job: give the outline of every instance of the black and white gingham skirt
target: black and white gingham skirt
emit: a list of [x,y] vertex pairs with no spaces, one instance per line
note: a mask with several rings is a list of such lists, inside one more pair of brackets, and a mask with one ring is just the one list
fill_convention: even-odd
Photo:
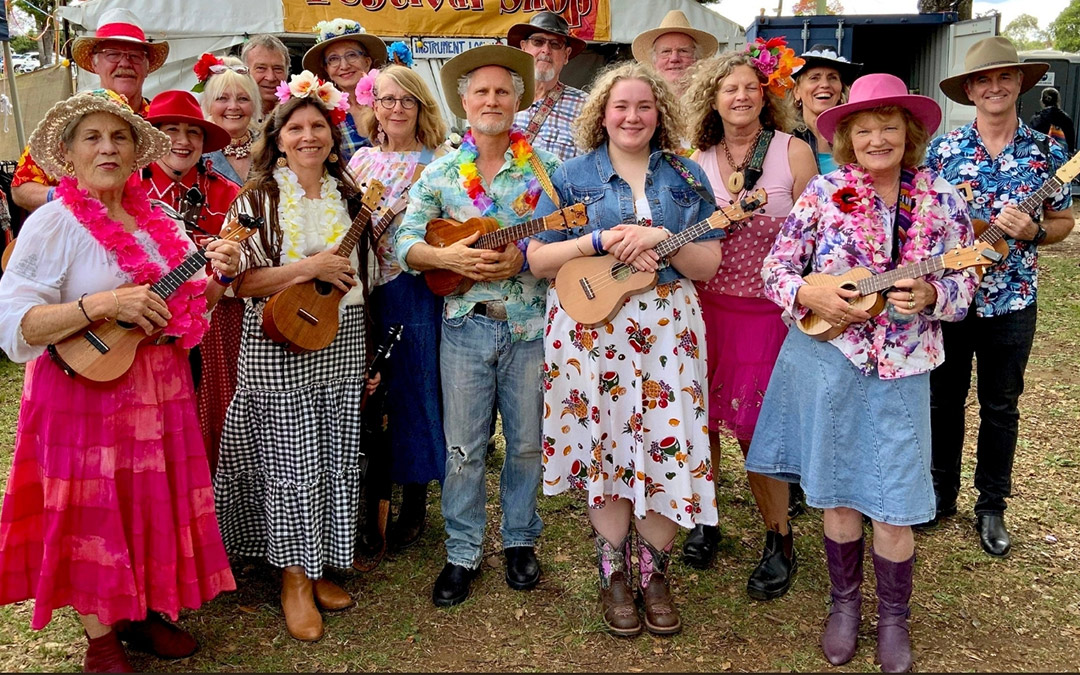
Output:
[[352,564],[361,481],[361,437],[360,404],[365,382],[364,307],[351,305],[345,309],[337,337],[326,349],[298,355],[267,338],[261,327],[263,302],[247,301],[244,315],[237,388],[226,417],[221,439],[221,454],[214,483],[221,534],[227,550],[235,554],[265,557],[274,567],[303,566],[309,579],[321,578],[324,565],[345,568]]

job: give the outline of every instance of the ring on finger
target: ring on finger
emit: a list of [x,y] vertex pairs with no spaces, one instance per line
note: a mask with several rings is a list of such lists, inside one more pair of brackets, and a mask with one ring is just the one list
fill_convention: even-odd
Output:
[[915,298],[915,293],[914,295],[913,291],[909,291],[909,302],[913,302]]
[[915,305],[914,301],[909,301],[908,304],[907,308],[910,310],[914,309]]

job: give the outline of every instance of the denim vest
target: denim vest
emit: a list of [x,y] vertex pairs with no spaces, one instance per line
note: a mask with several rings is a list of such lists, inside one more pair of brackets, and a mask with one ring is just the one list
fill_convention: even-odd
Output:
[[[588,220],[588,225],[557,231],[545,231],[534,236],[537,240],[547,243],[575,238],[598,229],[609,229],[621,223],[637,223],[631,186],[613,170],[606,143],[591,152],[569,160],[560,166],[550,178],[564,207],[577,203],[585,204]],[[705,201],[670,164],[662,151],[654,150],[650,156],[645,182],[645,194],[651,208],[653,226],[665,227],[674,234],[705,219],[715,211],[715,200]],[[679,156],[680,161],[711,195],[713,190],[699,164]],[[542,193],[533,217],[540,217],[558,210],[546,193]],[[664,264],[660,269],[658,283],[667,283],[681,276],[672,266]],[[696,241],[712,239],[723,235],[715,229]]]

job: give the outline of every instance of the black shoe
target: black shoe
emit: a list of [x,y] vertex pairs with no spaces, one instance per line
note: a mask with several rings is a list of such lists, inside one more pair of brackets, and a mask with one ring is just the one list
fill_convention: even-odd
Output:
[[464,602],[469,597],[471,581],[478,575],[478,570],[471,570],[465,567],[447,562],[435,583],[432,595],[432,600],[437,607],[450,607]]
[[504,549],[504,553],[506,565],[506,581],[509,587],[516,590],[530,590],[536,586],[540,577],[540,567],[533,547],[522,546],[520,547],[512,547]]
[[[797,563],[793,543],[793,533],[789,530],[788,535],[782,535],[775,531],[768,531],[761,559],[748,580],[747,591],[751,598],[762,601],[774,599],[782,596],[790,589],[793,577],[797,569]],[[790,550],[790,558],[785,552]]]
[[801,487],[798,483],[789,483],[789,498],[788,515],[789,519],[793,519],[806,512],[805,495]]
[[400,551],[410,547],[418,541],[423,533],[426,519],[427,484],[405,484],[402,491],[402,502],[398,516],[391,526],[387,535],[389,549],[396,551]]
[[1007,555],[1011,549],[1011,537],[1005,526],[1003,513],[985,513],[977,515],[976,526],[982,547],[990,556],[1003,557]]
[[941,520],[952,516],[957,513],[957,507],[955,501],[949,505],[944,507],[939,506],[936,511],[934,517],[930,520],[924,523],[918,524],[911,526],[917,531],[926,531],[934,529],[939,525]]
[[712,563],[720,537],[720,532],[718,526],[696,525],[686,537],[683,547],[683,562],[697,569],[708,569]]

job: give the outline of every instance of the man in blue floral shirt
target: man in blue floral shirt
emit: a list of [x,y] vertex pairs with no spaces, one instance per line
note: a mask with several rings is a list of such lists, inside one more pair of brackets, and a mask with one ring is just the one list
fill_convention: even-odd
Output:
[[977,363],[980,418],[974,484],[979,493],[974,509],[981,546],[992,556],[1005,556],[1012,544],[1004,522],[1005,499],[1011,495],[1011,476],[1019,419],[1018,403],[1036,326],[1037,246],[1062,241],[1073,228],[1070,190],[1067,183],[1027,213],[1016,207],[1040,188],[1067,159],[1063,147],[1018,120],[1016,108],[1017,97],[1034,86],[1049,67],[1047,63],[1019,62],[1015,47],[1006,38],[994,37],[975,43],[966,54],[965,72],[940,82],[941,90],[955,102],[976,107],[976,121],[931,141],[926,163],[953,184],[968,182],[972,188],[971,216],[1001,227],[1010,251],[1004,261],[987,270],[975,297],[974,309],[963,322],[942,325],[946,362],[931,374],[932,469],[938,513],[930,524],[955,513],[960,483],[961,452],[964,440],[965,403],[970,385],[973,356]]

